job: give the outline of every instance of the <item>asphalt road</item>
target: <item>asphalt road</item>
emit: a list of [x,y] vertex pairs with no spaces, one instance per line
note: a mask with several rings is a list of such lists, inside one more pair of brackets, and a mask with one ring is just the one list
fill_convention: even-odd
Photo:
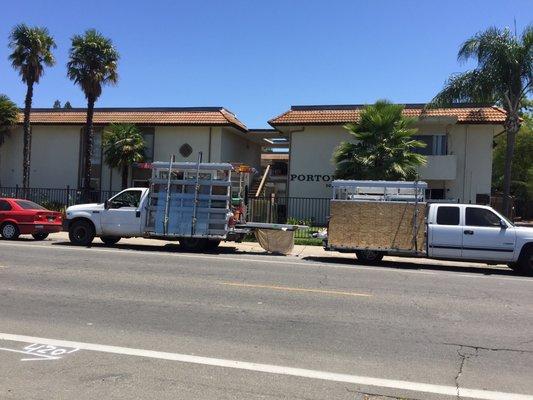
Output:
[[377,398],[369,394],[415,399],[455,399],[458,387],[460,398],[533,399],[533,278],[516,276],[507,271],[476,266],[447,269],[439,265],[386,264],[385,268],[356,265],[351,258],[311,260],[253,254],[184,254],[158,245],[79,248],[57,241],[34,242],[21,240],[14,242],[0,241],[0,399],[350,399]]

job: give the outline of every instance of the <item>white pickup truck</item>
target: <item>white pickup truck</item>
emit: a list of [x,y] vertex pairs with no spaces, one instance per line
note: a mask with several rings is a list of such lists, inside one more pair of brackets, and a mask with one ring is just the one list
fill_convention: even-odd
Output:
[[417,182],[415,189],[423,196],[412,202],[413,183],[405,182],[367,181],[333,181],[334,197],[331,203],[331,213],[327,236],[324,242],[325,249],[346,252],[355,252],[359,260],[368,263],[378,263],[384,255],[415,256],[440,259],[483,262],[489,264],[502,263],[517,271],[527,274],[533,274],[533,228],[517,226],[489,206],[469,204],[447,203],[427,203],[423,197],[424,182]]
[[242,165],[236,166],[226,163],[168,163],[156,162],[151,164],[152,176],[149,188],[128,188],[103,203],[97,204],[82,204],[69,207],[66,211],[70,241],[74,244],[88,246],[97,235],[107,245],[115,245],[121,238],[138,237],[179,241],[183,249],[193,251],[213,250],[222,241],[241,241],[246,234],[253,233],[269,235],[274,231],[281,231],[277,234],[286,238],[285,246],[267,246],[268,251],[286,253],[293,247],[293,232],[301,226],[296,225],[247,222],[247,184],[250,168]]

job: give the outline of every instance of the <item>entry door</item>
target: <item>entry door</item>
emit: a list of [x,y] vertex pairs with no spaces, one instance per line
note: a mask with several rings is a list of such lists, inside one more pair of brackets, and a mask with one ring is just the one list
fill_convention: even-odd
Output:
[[461,258],[463,238],[463,230],[460,224],[460,206],[453,206],[438,206],[435,221],[428,226],[429,232],[429,256],[439,258]]
[[502,218],[488,208],[474,207],[465,207],[465,223],[463,235],[463,258],[468,259],[477,259],[501,261],[511,261],[514,253],[515,239],[515,233],[513,227],[502,228],[500,224]]
[[139,236],[141,233],[141,220],[140,201],[142,190],[130,189],[118,194],[108,201],[108,208],[101,213],[101,222],[103,235],[124,237],[125,236]]

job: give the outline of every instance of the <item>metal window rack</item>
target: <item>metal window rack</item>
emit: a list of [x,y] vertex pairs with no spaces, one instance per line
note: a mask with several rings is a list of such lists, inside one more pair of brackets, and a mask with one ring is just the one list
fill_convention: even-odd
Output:
[[148,208],[147,231],[154,236],[195,237],[226,238],[231,208],[231,185],[233,166],[228,163],[203,163],[181,162],[171,163],[157,162],[152,163],[152,178],[150,184],[150,198]]

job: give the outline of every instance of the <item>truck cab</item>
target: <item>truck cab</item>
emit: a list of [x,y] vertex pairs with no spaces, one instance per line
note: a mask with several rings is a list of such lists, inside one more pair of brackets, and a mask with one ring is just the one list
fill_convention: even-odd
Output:
[[96,204],[83,204],[72,206],[67,209],[67,218],[69,221],[69,234],[71,242],[77,244],[86,245],[90,243],[95,236],[101,237],[102,241],[107,244],[114,244],[122,237],[136,237],[143,236],[146,216],[146,208],[149,190],[146,188],[130,188],[122,191],[108,200],[104,203]]
[[533,270],[531,257],[533,256],[533,229],[516,226],[502,215],[489,206],[449,203],[435,203],[430,205],[427,218],[427,255],[432,258],[467,260],[500,263],[507,263],[512,269]]

